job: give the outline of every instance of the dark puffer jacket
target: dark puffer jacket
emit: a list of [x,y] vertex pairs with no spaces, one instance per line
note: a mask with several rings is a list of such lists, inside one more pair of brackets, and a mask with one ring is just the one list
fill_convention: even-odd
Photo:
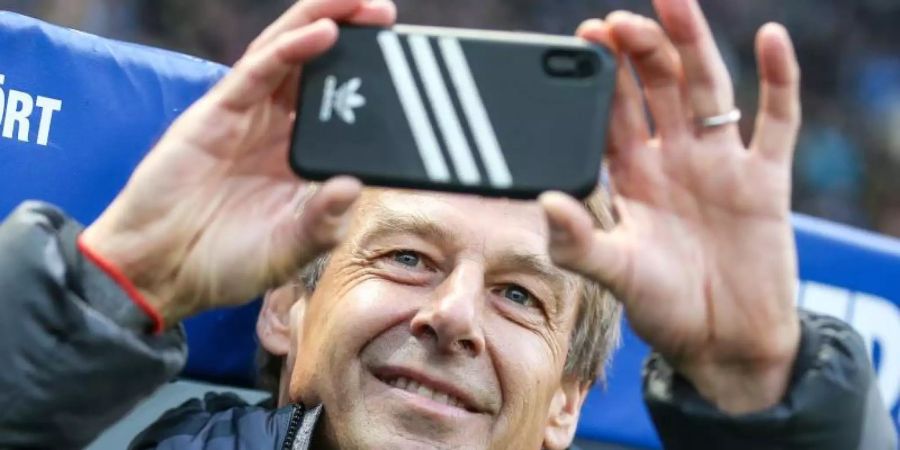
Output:
[[[0,227],[0,358],[5,364],[0,373],[0,448],[81,448],[182,368],[186,357],[185,337],[180,327],[159,335],[149,334],[150,321],[108,276],[82,256],[74,243],[82,228],[53,206],[32,202],[21,205]],[[736,417],[724,415],[702,399],[693,388],[659,357],[649,359],[644,376],[645,399],[666,449],[724,449],[895,450],[897,445],[894,428],[881,400],[862,339],[844,323],[830,318],[802,313],[802,341],[789,390],[780,404],[761,412]],[[279,449],[302,450],[316,447],[310,441],[322,409],[296,405],[272,411],[249,405],[229,396],[209,396],[203,400],[195,399],[169,412],[136,439],[132,449]]]

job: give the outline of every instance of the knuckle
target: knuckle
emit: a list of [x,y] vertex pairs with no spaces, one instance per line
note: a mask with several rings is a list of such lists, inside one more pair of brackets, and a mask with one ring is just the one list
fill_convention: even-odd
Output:
[[259,57],[251,57],[240,60],[235,66],[234,71],[235,75],[244,78],[247,82],[256,83],[265,79],[264,74],[261,66],[263,62]]
[[687,72],[688,75],[687,80],[688,85],[693,89],[699,89],[712,91],[724,88],[728,85],[720,74],[714,69],[705,64],[700,63],[690,68]]

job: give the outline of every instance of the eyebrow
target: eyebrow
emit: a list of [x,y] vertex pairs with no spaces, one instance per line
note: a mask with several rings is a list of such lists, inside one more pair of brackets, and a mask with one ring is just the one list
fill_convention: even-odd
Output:
[[452,230],[442,226],[426,216],[418,212],[396,210],[379,204],[372,207],[373,213],[368,219],[368,224],[357,241],[357,246],[364,246],[370,242],[392,235],[401,234],[409,234],[417,236],[425,240],[449,246],[458,243],[461,238]]

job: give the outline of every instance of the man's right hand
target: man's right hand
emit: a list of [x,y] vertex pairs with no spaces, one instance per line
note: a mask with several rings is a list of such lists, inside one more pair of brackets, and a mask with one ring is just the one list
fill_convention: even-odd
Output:
[[[117,267],[135,286],[169,327],[189,316],[211,308],[239,304],[286,280],[299,268],[339,241],[346,215],[361,191],[359,182],[345,177],[333,179],[315,191],[292,174],[287,163],[301,64],[327,51],[337,40],[336,21],[367,25],[392,26],[397,12],[391,0],[303,0],[292,7],[257,38],[227,76],[180,117],[136,169],[123,191],[81,237],[81,243]],[[298,202],[306,202],[298,214]]]

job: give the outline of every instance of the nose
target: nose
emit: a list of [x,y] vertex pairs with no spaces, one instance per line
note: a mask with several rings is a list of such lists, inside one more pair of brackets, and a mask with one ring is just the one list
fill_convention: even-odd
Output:
[[485,345],[481,321],[481,312],[484,301],[484,275],[476,264],[459,264],[438,287],[433,296],[417,313],[411,321],[411,330],[413,335],[422,340],[431,339],[441,353],[464,353],[475,357],[484,351]]

